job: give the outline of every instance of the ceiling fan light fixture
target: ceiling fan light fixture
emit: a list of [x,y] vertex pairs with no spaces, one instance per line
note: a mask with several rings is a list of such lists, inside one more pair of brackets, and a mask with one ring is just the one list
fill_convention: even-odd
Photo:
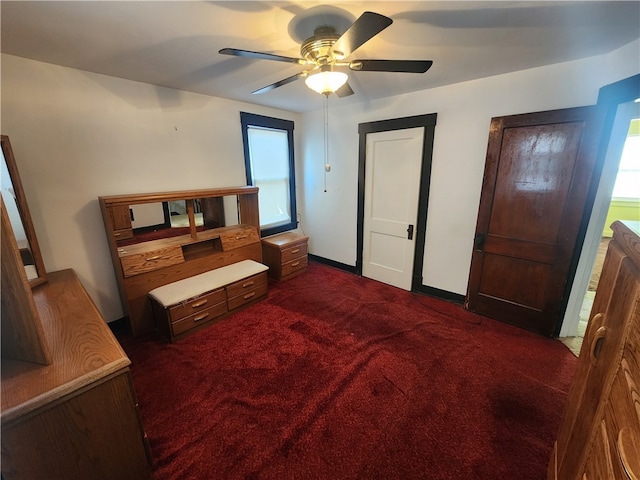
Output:
[[307,86],[318,93],[327,95],[333,93],[345,84],[348,78],[347,73],[330,70],[321,71],[307,76],[305,80]]

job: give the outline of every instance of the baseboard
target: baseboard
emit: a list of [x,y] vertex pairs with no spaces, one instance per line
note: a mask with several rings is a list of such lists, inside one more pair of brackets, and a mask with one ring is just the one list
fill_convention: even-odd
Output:
[[421,285],[411,289],[415,292],[438,298],[452,302],[458,304],[463,305],[465,301],[465,296],[444,290],[438,289],[438,288]]
[[[465,296],[433,287],[420,285],[411,289],[413,292],[420,293],[452,302],[460,305],[464,304]],[[337,268],[358,275],[356,266],[352,266],[338,262],[322,257],[310,254],[308,254],[308,258],[313,261]]]
[[327,265],[336,268],[346,271],[350,273],[356,274],[356,267],[322,257],[311,254],[308,254],[308,258],[313,261]]

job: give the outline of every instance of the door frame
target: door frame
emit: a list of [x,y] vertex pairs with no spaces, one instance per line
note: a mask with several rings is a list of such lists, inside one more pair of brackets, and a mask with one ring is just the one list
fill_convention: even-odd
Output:
[[358,124],[359,142],[357,222],[356,274],[362,277],[363,259],[364,232],[365,178],[367,134],[420,127],[424,128],[418,207],[415,233],[416,237],[412,274],[411,291],[425,292],[422,282],[422,270],[424,258],[427,217],[433,150],[433,145],[437,113],[428,114],[369,122]]
[[[595,209],[604,209],[603,204],[595,205],[597,192],[601,181],[602,172],[604,167],[617,111],[619,105],[637,99],[640,95],[640,74],[600,87],[596,107],[604,118],[604,125],[601,137],[599,141],[594,172],[578,236],[578,240],[573,256],[562,306],[564,314],[555,325],[554,336],[565,336],[575,334],[579,320],[579,314],[588,283],[605,219],[603,218],[599,227],[595,223],[597,219],[592,218]],[[611,199],[601,198],[600,202],[607,202]],[[591,227],[588,234],[587,227]]]

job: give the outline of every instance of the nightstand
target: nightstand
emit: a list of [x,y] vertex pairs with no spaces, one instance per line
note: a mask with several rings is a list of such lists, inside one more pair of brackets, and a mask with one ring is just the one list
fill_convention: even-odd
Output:
[[308,263],[307,255],[308,249],[308,237],[298,233],[292,232],[287,232],[280,234],[268,237],[262,239],[262,243],[263,263],[269,266],[269,276],[277,280],[286,280],[295,276],[305,271]]

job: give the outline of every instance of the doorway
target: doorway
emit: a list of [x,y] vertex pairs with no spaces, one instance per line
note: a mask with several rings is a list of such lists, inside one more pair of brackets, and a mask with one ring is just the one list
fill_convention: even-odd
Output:
[[[367,165],[368,159],[367,150],[368,136],[386,132],[402,131],[412,129],[421,129],[423,138],[419,139],[422,153],[416,173],[412,173],[419,179],[417,191],[419,195],[410,202],[418,203],[412,207],[417,213],[413,230],[413,237],[410,255],[411,259],[407,268],[410,275],[410,290],[415,291],[421,291],[422,285],[422,270],[424,254],[430,179],[434,136],[437,114],[422,115],[377,121],[359,124],[358,209],[356,274],[363,275],[363,263],[365,248],[365,227],[367,183],[373,173],[372,165]],[[369,182],[371,186],[375,186],[375,182]],[[367,231],[372,231],[368,224]]]
[[640,221],[640,209],[637,204],[640,194],[640,104],[636,101],[628,101],[617,106],[607,146],[598,187],[572,294],[574,300],[570,297],[566,315],[560,334],[561,340],[574,354],[578,356],[591,312],[591,308],[596,293],[599,276],[610,237],[610,224],[616,220]]

